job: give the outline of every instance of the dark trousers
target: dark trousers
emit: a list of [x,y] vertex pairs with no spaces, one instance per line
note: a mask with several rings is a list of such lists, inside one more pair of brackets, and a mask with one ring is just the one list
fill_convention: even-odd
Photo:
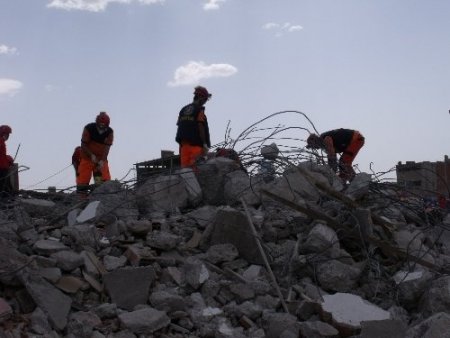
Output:
[[0,194],[3,195],[7,195],[11,193],[12,193],[13,190],[11,182],[10,170],[8,169],[0,169]]

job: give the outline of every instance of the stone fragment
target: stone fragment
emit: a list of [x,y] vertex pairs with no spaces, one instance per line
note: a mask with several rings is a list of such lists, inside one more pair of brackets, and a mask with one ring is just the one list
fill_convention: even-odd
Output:
[[156,276],[153,267],[138,267],[136,268],[123,268],[110,272],[106,273],[103,277],[105,288],[111,297],[113,303],[117,304],[118,307],[128,310],[132,310],[137,305],[142,304],[146,304],[149,295],[150,287]]
[[251,233],[247,218],[245,214],[236,210],[229,208],[218,210],[214,221],[205,232],[201,245],[207,247],[217,244],[230,243],[234,245],[238,250],[240,256],[250,263],[263,265],[263,261],[256,245],[255,239]]
[[303,337],[314,338],[340,338],[339,331],[332,326],[326,323],[319,321],[306,321],[299,324],[300,332]]
[[149,300],[151,305],[157,310],[164,311],[168,313],[178,311],[183,311],[187,308],[184,300],[181,296],[164,291],[154,291],[150,296]]
[[11,317],[12,313],[13,312],[11,307],[7,301],[3,298],[0,298],[0,322],[3,322]]
[[118,257],[106,255],[103,259],[103,263],[107,271],[112,271],[122,267],[126,265],[127,259],[125,256],[122,256]]
[[350,291],[355,287],[361,273],[361,271],[359,268],[349,265],[343,263],[337,260],[329,260],[322,264],[320,264],[317,270],[317,277],[319,281],[322,288],[328,290],[342,292]]
[[382,337],[397,338],[404,338],[405,336],[407,327],[402,321],[396,320],[378,320],[376,321],[366,321],[361,322],[361,329],[360,338],[378,338]]
[[428,271],[422,270],[407,272],[409,271],[398,271],[393,277],[394,281],[398,286],[398,292],[399,298],[401,305],[407,309],[411,309],[416,307],[419,300],[425,290],[429,287],[429,283],[433,276]]
[[277,313],[268,311],[264,311],[262,317],[262,321],[266,334],[266,338],[278,338],[287,328],[295,326],[297,322],[297,318],[292,315],[284,313]]
[[334,327],[342,334],[354,334],[361,329],[361,322],[366,321],[385,320],[390,319],[390,313],[367,301],[358,296],[347,293],[337,293],[333,295],[323,295],[323,303],[320,304],[326,320],[332,322]]
[[249,281],[255,280],[259,278],[263,270],[263,269],[261,265],[251,265],[243,272],[242,276],[243,278]]
[[184,269],[185,280],[190,286],[196,290],[209,278],[209,273],[205,266],[201,261],[194,259],[188,259],[185,264],[183,269]]
[[57,252],[66,250],[70,250],[71,249],[59,241],[51,240],[39,240],[34,244],[33,249],[33,250],[39,254],[44,255],[50,255]]
[[28,199],[21,199],[20,202],[21,205],[25,210],[31,217],[39,217],[52,215],[54,211],[56,206],[55,202],[39,199],[32,198]]
[[95,313],[78,311],[79,312],[73,312],[69,317],[67,328],[68,333],[76,337],[83,338],[91,338],[95,327],[100,326],[102,322],[98,316]]
[[70,294],[73,294],[77,292],[81,289],[83,289],[87,288],[86,282],[79,278],[74,276],[62,276],[55,285],[57,287],[63,291]]
[[207,250],[206,254],[208,261],[214,264],[231,261],[238,257],[239,255],[238,251],[234,245],[230,243],[225,243],[223,244],[219,244],[213,245]]
[[448,312],[450,309],[450,276],[443,276],[433,281],[429,284],[420,301],[420,306],[421,312],[425,315],[430,315],[441,312]]
[[55,253],[53,253],[50,257],[55,259],[58,267],[65,271],[71,271],[83,265],[84,263],[83,257],[79,254],[75,252],[71,251],[60,251]]
[[165,312],[161,311],[151,308],[145,308],[130,312],[125,312],[118,315],[118,317],[122,327],[131,331],[136,334],[150,334],[156,331],[166,327],[170,324],[170,319]]
[[41,308],[47,316],[52,326],[57,330],[63,330],[66,325],[69,312],[71,307],[72,301],[70,298],[54,287],[38,275],[23,272],[20,276],[22,282],[25,287],[37,306]]
[[444,312],[440,312],[434,314],[430,317],[426,319],[418,324],[407,330],[405,338],[450,338],[450,333],[449,329],[450,325],[450,314]]
[[179,236],[163,231],[154,231],[150,233],[149,233],[147,237],[146,244],[153,248],[164,250],[170,250],[176,248],[181,241],[182,240]]
[[100,201],[92,201],[85,207],[77,217],[76,220],[79,223],[84,223],[91,220],[94,220],[97,215],[97,210],[100,203]]

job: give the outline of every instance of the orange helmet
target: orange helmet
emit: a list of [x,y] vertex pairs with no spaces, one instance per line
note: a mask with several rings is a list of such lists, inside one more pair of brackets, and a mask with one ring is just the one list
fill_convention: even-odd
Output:
[[0,136],[8,135],[12,133],[12,130],[10,126],[6,125],[1,125],[0,128]]
[[99,124],[103,124],[107,126],[109,126],[110,122],[110,118],[106,112],[100,112],[100,113],[96,118],[96,123]]
[[210,94],[206,88],[201,86],[196,86],[194,92],[194,97],[199,97],[208,99],[213,95],[211,94]]

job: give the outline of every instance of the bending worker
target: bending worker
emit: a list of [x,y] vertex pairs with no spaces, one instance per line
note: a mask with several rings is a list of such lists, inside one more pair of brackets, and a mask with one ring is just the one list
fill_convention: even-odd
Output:
[[208,125],[204,104],[210,99],[211,95],[207,90],[207,89],[201,86],[196,86],[194,92],[193,102],[183,107],[178,115],[176,141],[180,146],[180,155],[181,167],[187,167],[194,166],[196,159],[201,156],[207,154],[211,145]]
[[3,196],[8,196],[13,190],[10,177],[10,170],[14,162],[13,158],[9,155],[7,155],[6,142],[9,138],[9,136],[12,132],[12,128],[7,125],[1,125],[0,128],[0,194]]
[[[325,132],[319,135],[315,134],[310,135],[307,140],[307,148],[316,149],[323,149],[327,154],[328,164],[334,172],[338,172],[339,168],[339,176],[344,182],[353,180],[355,173],[352,164],[356,156],[365,143],[365,139],[362,134],[355,130],[341,128]],[[336,153],[342,153],[338,163]]]
[[77,193],[86,194],[89,189],[89,184],[93,173],[97,184],[107,181],[111,179],[108,163],[108,156],[110,148],[113,143],[113,129],[109,127],[110,123],[110,119],[106,112],[101,112],[96,118],[95,123],[87,124],[84,128],[81,141],[81,159],[78,167],[77,184]]

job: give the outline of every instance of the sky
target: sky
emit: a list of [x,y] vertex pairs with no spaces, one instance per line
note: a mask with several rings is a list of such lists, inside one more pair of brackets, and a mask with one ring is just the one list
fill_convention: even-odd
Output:
[[[20,172],[20,189],[46,189],[49,185],[62,189],[74,185],[74,172],[70,166],[73,149],[79,144],[83,127],[92,122],[100,111],[107,111],[116,137],[109,156],[112,179],[132,179],[134,164],[160,157],[161,150],[179,151],[175,138],[177,117],[181,108],[191,102],[195,85],[205,86],[213,95],[206,105],[212,143],[217,144],[228,138],[236,138],[248,126],[274,113],[287,110],[304,112],[319,132],[343,127],[358,130],[366,137],[366,143],[354,162],[363,171],[387,172],[400,161],[441,161],[449,154],[450,98],[450,1],[440,0],[113,0],[0,0],[0,124],[10,125],[14,131],[7,142],[8,151],[24,171]],[[283,114],[270,119],[270,126],[297,127],[312,128],[301,114]],[[293,147],[302,148],[308,132],[297,128]]]

